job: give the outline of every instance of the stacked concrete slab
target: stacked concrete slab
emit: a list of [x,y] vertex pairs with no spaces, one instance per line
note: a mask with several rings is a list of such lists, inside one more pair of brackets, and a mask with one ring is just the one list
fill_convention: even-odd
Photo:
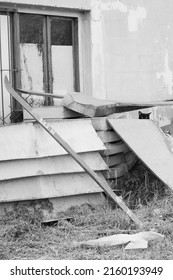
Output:
[[[103,200],[102,190],[67,153],[55,140],[36,123],[23,123],[21,124],[13,125],[1,127],[0,150],[0,203],[30,200],[51,199],[58,198],[59,210],[63,210],[74,204],[86,203],[94,203],[99,199]],[[100,177],[104,178],[101,172],[108,167],[98,152],[106,150],[104,145],[95,131],[90,120],[78,120],[62,120],[50,123],[51,125],[59,134],[83,159],[93,170],[97,172]]]
[[[106,150],[99,152],[103,156],[102,157],[109,168],[109,169],[102,172],[105,178],[113,188],[116,184],[116,179],[124,175],[131,169],[137,160],[136,156],[135,155],[116,133],[111,127],[107,121],[107,118],[94,118],[96,119],[92,119],[93,126],[95,129],[98,135],[106,147]],[[120,117],[121,118],[123,116],[118,116],[118,118]],[[111,118],[115,118],[115,115],[114,117]]]
[[[117,178],[121,177],[131,169],[137,160],[135,155],[116,133],[111,127],[108,123],[107,117],[94,117],[90,119],[92,123],[93,127],[97,133],[97,134],[105,146],[105,150],[99,152],[109,169],[102,172],[106,180],[114,187],[116,183]],[[35,109],[36,111],[46,119],[50,119],[51,118],[57,121],[60,117],[61,119],[66,118],[75,118],[76,123],[82,116],[84,121],[87,116],[83,116],[78,112],[74,111],[62,106],[63,110],[56,109],[52,110],[47,106],[43,111],[43,108],[39,108]],[[111,118],[124,118],[124,113],[117,113],[113,115],[112,114]],[[81,109],[81,104],[77,104],[77,110],[82,112],[86,107]],[[31,118],[28,113],[25,113],[26,120],[31,121]],[[87,107],[91,106],[92,105],[87,105]],[[75,107],[76,103],[73,104]]]

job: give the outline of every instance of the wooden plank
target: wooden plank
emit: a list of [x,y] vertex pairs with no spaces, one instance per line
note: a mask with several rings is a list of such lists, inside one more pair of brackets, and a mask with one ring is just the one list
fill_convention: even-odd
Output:
[[[0,162],[0,181],[19,178],[38,176],[44,175],[59,174],[83,172],[83,170],[80,165],[76,163],[76,161],[68,155],[63,155],[61,156],[48,157],[44,158],[28,159],[16,160]],[[92,152],[80,154],[81,158],[95,171],[104,170],[108,169],[106,164],[98,152]]]
[[128,167],[126,163],[121,163],[123,164],[119,164],[114,167],[112,167],[108,170],[110,171],[102,171],[102,173],[107,180],[110,179],[117,179],[117,178],[122,176],[126,174],[125,173],[129,172],[128,171]]
[[102,157],[106,163],[109,167],[114,166],[118,164],[126,162],[125,154],[123,153],[119,153],[117,154],[104,157]]
[[118,120],[108,119],[109,122],[115,131],[119,134],[135,153],[150,169],[161,181],[168,186],[173,189],[173,178],[172,173],[173,159],[172,142],[169,142],[169,139],[155,123],[151,120],[136,120],[132,119],[128,120]]
[[62,137],[54,130],[52,126],[48,125],[39,115],[35,114],[32,112],[32,108],[22,97],[17,94],[11,86],[7,78],[7,76],[5,76],[4,81],[6,88],[11,95],[24,107],[24,109],[28,111],[48,133],[51,137],[67,151],[72,157],[86,172],[105,192],[112,200],[118,204],[133,221],[140,227],[143,226],[141,222],[136,216],[124,203],[121,198],[118,197],[112,190],[109,186],[106,181],[103,180],[88,166],[68,143],[64,141]]
[[[19,124],[1,127],[0,148],[0,161],[16,159],[37,158],[67,154],[67,152],[53,139],[47,134],[39,124],[35,123],[22,123],[24,124]],[[79,120],[75,121],[51,122],[52,127],[67,141],[67,143],[71,144],[74,150],[79,153],[101,150],[105,149],[104,145],[95,131],[92,125],[90,120]]]
[[100,138],[101,139],[103,143],[107,143],[112,142],[119,141],[122,139],[113,131],[98,131],[97,133]]
[[[44,119],[59,119],[76,118],[81,118],[82,116],[82,115],[78,113],[68,109],[60,105],[56,106],[47,106],[35,108],[33,108],[33,110],[36,114],[40,114],[42,115]],[[33,120],[33,118],[28,112],[24,111],[24,120]]]
[[[102,190],[94,180],[87,174],[83,172],[79,174],[65,174],[46,176],[33,177],[3,181],[0,182],[0,202],[20,201],[38,199],[63,197],[84,194],[91,193],[95,193],[102,192]],[[96,174],[104,181],[104,176],[99,172]]]
[[105,144],[106,148],[106,150],[104,151],[99,152],[102,154],[100,155],[107,156],[117,154],[122,152],[124,153],[128,151],[129,151],[129,147],[122,141],[118,141],[120,142],[107,143]]

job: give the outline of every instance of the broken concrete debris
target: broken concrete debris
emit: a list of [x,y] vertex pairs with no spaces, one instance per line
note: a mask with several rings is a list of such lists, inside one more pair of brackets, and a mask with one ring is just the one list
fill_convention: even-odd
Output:
[[148,247],[148,242],[153,240],[158,241],[159,241],[163,240],[164,236],[156,232],[150,231],[143,231],[145,232],[141,232],[134,234],[118,234],[104,237],[92,240],[77,242],[73,243],[77,246],[79,246],[83,245],[92,247],[97,246],[101,247],[106,246],[115,246],[124,244],[128,244],[127,245],[125,248],[126,250],[133,249],[147,249]]
[[60,134],[37,113],[34,112],[32,107],[12,88],[7,78],[7,76],[5,76],[4,82],[7,90],[22,106],[39,124],[43,129],[43,131],[45,131],[50,135],[52,140],[59,146],[59,145],[77,162],[89,176],[102,190],[104,190],[107,195],[116,202],[135,223],[140,227],[143,226],[141,222],[136,216],[124,203],[112,190],[105,180],[98,176],[96,172],[91,169],[89,165],[87,165],[85,161],[81,158],[71,146],[71,143],[67,143],[64,139],[63,135],[58,135]]
[[62,101],[63,106],[74,111],[79,113],[85,116],[94,117],[102,117],[110,115],[116,113],[126,112],[139,109],[141,108],[145,108],[159,106],[169,106],[173,105],[173,101],[172,100],[168,101],[163,101],[157,102],[157,101],[141,103],[133,103],[131,102],[127,103],[118,101],[106,100],[101,100],[87,95],[83,93],[82,94],[78,93],[68,93],[70,94],[66,94]]
[[[43,176],[38,180],[38,186],[46,178],[46,182],[50,185],[47,175],[52,176],[53,180],[58,182],[60,176],[63,177],[63,170],[59,176],[54,171],[45,172],[43,165],[41,169],[38,168],[40,158],[47,156],[54,156],[55,151],[59,151],[56,156],[64,155],[68,153],[74,161],[80,168],[75,172],[80,172],[84,171],[88,177],[92,180],[116,202],[135,223],[141,226],[141,222],[126,206],[119,197],[117,197],[108,184],[105,179],[115,179],[127,172],[133,165],[136,160],[135,153],[147,164],[164,183],[173,188],[173,183],[170,174],[171,174],[170,167],[173,164],[172,152],[168,141],[165,141],[165,136],[161,131],[151,120],[135,120],[115,119],[115,117],[103,118],[102,121],[92,121],[93,127],[90,120],[86,120],[85,127],[81,118],[82,127],[80,132],[79,125],[79,119],[72,124],[76,127],[76,132],[73,128],[73,141],[68,128],[63,121],[54,124],[46,123],[38,113],[38,111],[29,106],[29,104],[15,92],[5,77],[5,84],[8,91],[39,124],[36,133],[38,143],[33,145],[39,151],[32,151],[32,146],[30,142],[29,151],[27,145],[26,149],[17,152],[13,159],[19,159],[20,152],[22,151],[21,159],[25,160],[29,158],[38,158],[33,175],[26,174],[24,178],[27,182],[35,180],[35,176]],[[77,93],[72,94],[68,94],[64,97],[63,102],[65,106],[75,111],[85,115],[87,110],[89,116],[104,116],[116,112],[116,107],[125,108],[127,104],[122,104],[109,101],[96,100]],[[96,140],[91,139],[92,143],[98,142],[102,143],[103,148],[93,150],[94,152],[98,150],[103,157],[102,159],[99,154],[94,155],[104,163],[103,159],[123,154],[123,161],[114,165],[108,162],[108,169],[105,163],[105,168],[92,169],[90,164],[84,160],[84,158],[77,154],[85,151],[78,149],[84,143],[89,143],[89,138],[93,134]],[[49,193],[44,186],[44,189],[38,188],[39,192],[35,197],[34,193],[34,189],[32,195],[28,198],[26,195],[25,199],[32,199],[49,197]],[[86,133],[84,140],[76,142],[75,136],[80,134],[83,126]],[[156,164],[157,157],[151,157],[150,150],[159,156],[161,148],[162,154],[162,160],[158,161],[162,164]],[[79,194],[73,193],[59,191],[62,196]],[[39,140],[39,134],[43,136],[40,139],[47,139],[44,144]],[[163,159],[164,158],[165,166],[169,168],[165,170],[162,165]],[[146,106],[146,104],[135,104],[135,106]],[[151,140],[150,134],[157,137]],[[50,152],[51,147],[54,147],[53,154]],[[103,174],[94,172],[103,170]],[[65,140],[67,135],[69,136],[69,141]],[[56,192],[51,191],[56,198]],[[75,178],[77,179],[78,174],[74,174]],[[87,147],[85,153],[90,151]],[[11,153],[4,153],[8,155],[11,157]],[[138,247],[139,243],[132,245]],[[88,122],[88,130],[85,128]],[[5,202],[5,196],[1,200]],[[128,104],[129,110],[132,106]],[[67,129],[66,133],[64,130],[65,126]],[[14,144],[13,141],[8,147]],[[144,247],[147,244],[141,243]],[[99,126],[103,128],[99,131]],[[58,124],[59,128],[55,129]],[[49,142],[53,142],[51,146]],[[47,150],[47,154],[43,153]],[[15,198],[7,198],[11,200]],[[9,180],[15,178],[8,178]],[[56,181],[54,177],[57,177]]]

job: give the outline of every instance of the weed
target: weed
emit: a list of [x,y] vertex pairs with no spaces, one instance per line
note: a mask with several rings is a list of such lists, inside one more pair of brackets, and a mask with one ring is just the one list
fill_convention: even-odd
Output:
[[151,201],[155,201],[168,195],[170,192],[166,186],[158,179],[154,176],[152,172],[140,162],[139,162],[137,166],[134,168],[130,174],[126,174],[123,178],[118,180],[117,183],[117,190],[118,188],[117,194],[121,196],[126,202],[129,208],[133,209],[146,205]]
[[[36,202],[32,204],[32,209],[26,204],[17,203],[13,212],[7,212],[0,220],[0,259],[99,259],[173,259],[173,194],[144,166],[141,164],[132,170],[131,176],[127,176],[118,182],[118,189],[117,194],[122,196],[127,204],[144,224],[144,230],[154,230],[165,235],[165,239],[161,242],[151,242],[147,250],[132,250],[124,251],[123,246],[109,247],[101,248],[97,247],[95,248],[77,247],[75,244],[76,241],[88,240],[120,233],[131,233],[139,231],[129,217],[111,201],[107,199],[104,205],[100,206],[85,204],[79,207],[73,207],[64,212],[58,214],[59,219],[56,223],[46,226],[41,223],[43,218],[41,208],[38,207]],[[50,212],[52,206],[46,203],[45,206]]]

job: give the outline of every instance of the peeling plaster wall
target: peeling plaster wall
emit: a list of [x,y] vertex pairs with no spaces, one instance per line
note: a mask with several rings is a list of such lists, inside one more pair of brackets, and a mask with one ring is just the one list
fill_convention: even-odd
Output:
[[101,99],[105,99],[105,88],[106,90],[105,81],[106,76],[105,73],[105,59],[104,46],[103,25],[101,9],[102,7],[102,0],[92,0],[91,15],[91,58],[92,80],[92,95],[96,97]]
[[[93,95],[97,97],[105,98],[128,102],[137,101],[144,101],[170,99],[173,98],[173,23],[172,19],[173,1],[153,0],[148,1],[140,0],[124,0],[120,1],[116,0],[96,0],[92,2],[92,13],[91,24],[93,48],[92,58],[93,82]],[[152,117],[163,124],[165,124],[171,119],[173,119],[173,108],[157,108],[144,111],[153,111]],[[127,116],[133,117],[132,112]],[[100,84],[96,81],[100,80]]]
[[105,59],[106,85],[107,89],[106,98],[117,98],[125,100],[153,100],[157,99],[170,98],[172,94],[172,64],[173,60],[172,49],[173,37],[171,33],[171,24],[173,26],[171,22],[171,13],[170,4],[173,9],[173,2],[169,0],[165,3],[164,1],[160,0],[141,1],[137,0],[132,1],[124,0],[123,3],[119,1],[107,1],[103,0],[101,9],[103,25],[103,31]]

